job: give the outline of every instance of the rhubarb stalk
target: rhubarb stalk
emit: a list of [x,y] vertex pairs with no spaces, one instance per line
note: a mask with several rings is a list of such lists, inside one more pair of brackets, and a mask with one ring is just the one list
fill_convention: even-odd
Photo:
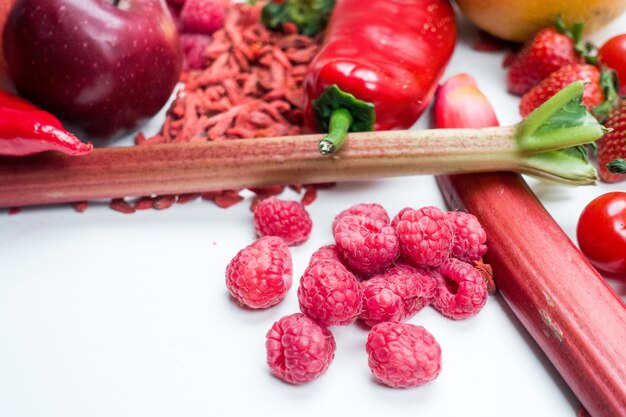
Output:
[[573,83],[541,106],[519,125],[478,129],[443,129],[350,133],[347,144],[341,152],[331,156],[320,155],[317,147],[322,135],[293,136],[289,137],[159,145],[139,147],[97,149],[85,156],[70,158],[51,153],[22,158],[0,158],[0,207],[7,207],[156,194],[175,194],[279,184],[333,182],[404,175],[485,172],[507,170],[522,172],[546,179],[571,184],[592,184],[596,178],[596,172],[581,152],[567,148],[592,142],[603,134],[604,129],[580,103],[583,90],[583,83]]
[[[494,279],[500,294],[552,363],[590,414],[597,417],[626,416],[626,305],[586,259],[544,208],[520,176],[512,173],[489,173],[483,174],[440,176],[436,181],[450,209],[464,209],[475,215],[487,232],[489,248],[484,260],[493,267]],[[435,110],[459,114],[467,109],[458,109],[457,103],[473,100],[474,108],[479,114],[490,111],[490,106],[478,90],[474,88],[473,98],[453,99],[452,95],[438,96]],[[462,127],[473,120],[454,117],[455,122],[443,125],[445,127]]]

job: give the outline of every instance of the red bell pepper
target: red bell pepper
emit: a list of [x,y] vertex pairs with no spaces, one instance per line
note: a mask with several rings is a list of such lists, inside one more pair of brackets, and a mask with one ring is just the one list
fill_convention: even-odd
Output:
[[60,121],[51,114],[38,108],[29,102],[5,91],[0,90],[0,155],[9,156],[23,156],[53,150],[72,155],[81,155],[89,152],[94,148],[91,143],[83,143],[76,136],[64,129]]
[[[447,0],[381,0],[366,2],[359,0],[338,0],[332,13],[325,35],[325,42],[320,52],[310,65],[304,81],[306,97],[305,117],[307,125],[314,130],[328,132],[331,124],[335,129],[320,146],[321,153],[330,153],[337,149],[345,138],[346,128],[350,131],[404,129],[410,127],[427,107],[454,49],[456,38],[456,32],[454,12]],[[375,114],[375,121],[369,118]]]

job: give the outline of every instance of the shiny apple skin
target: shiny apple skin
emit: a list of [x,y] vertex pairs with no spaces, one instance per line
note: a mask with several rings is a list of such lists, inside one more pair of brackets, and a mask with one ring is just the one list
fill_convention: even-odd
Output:
[[98,137],[110,136],[134,127],[141,121],[156,114],[167,101],[180,77],[182,56],[176,27],[164,3],[159,0],[122,0],[117,7],[109,0],[18,0],[9,16],[4,33],[4,52],[9,75],[20,94],[64,120],[81,128],[85,133]]

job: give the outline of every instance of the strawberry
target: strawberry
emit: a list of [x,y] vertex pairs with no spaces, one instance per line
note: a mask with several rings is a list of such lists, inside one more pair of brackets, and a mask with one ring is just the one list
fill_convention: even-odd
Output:
[[607,168],[607,164],[617,159],[622,159],[626,158],[626,101],[622,101],[609,115],[604,123],[606,128],[612,129],[607,133],[597,142],[598,166],[601,179],[607,182],[617,182],[626,179],[626,175],[610,172]]
[[507,87],[509,92],[521,96],[553,72],[566,65],[583,63],[588,50],[581,40],[582,30],[582,24],[575,24],[571,31],[566,28],[561,20],[557,19],[556,28],[552,27],[546,28],[540,31],[529,41],[525,44],[511,64],[507,76]]
[[604,94],[600,82],[601,75],[600,71],[597,67],[586,64],[575,64],[565,66],[552,73],[546,78],[521,97],[520,105],[520,114],[525,117],[557,92],[574,81],[580,80],[589,82],[585,85],[582,102],[590,111],[604,101]]

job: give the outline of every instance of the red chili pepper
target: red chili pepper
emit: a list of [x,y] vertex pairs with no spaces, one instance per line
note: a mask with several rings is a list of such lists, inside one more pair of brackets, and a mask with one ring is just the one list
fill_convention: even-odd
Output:
[[89,152],[94,148],[91,143],[84,143],[71,133],[65,130],[59,120],[51,114],[38,108],[29,102],[5,91],[0,90],[0,155],[9,156],[23,156],[53,150],[72,155],[81,155]]
[[[326,132],[332,123],[339,133],[330,132],[329,139],[334,147],[346,136],[339,131],[347,129],[351,131],[366,130],[368,126],[362,113],[368,113],[365,107],[352,109],[349,95],[342,96],[336,91],[324,95],[325,91],[333,86],[361,101],[361,106],[373,106],[375,117],[374,130],[404,129],[410,127],[427,107],[454,49],[456,38],[456,32],[454,12],[447,0],[381,0],[366,2],[359,0],[338,0],[333,11],[326,33],[325,42],[318,56],[312,61],[305,79],[306,99],[305,116],[308,127]],[[321,143],[320,150],[324,153],[330,153],[336,149],[324,149]],[[347,109],[351,118],[337,110],[342,108]]]

